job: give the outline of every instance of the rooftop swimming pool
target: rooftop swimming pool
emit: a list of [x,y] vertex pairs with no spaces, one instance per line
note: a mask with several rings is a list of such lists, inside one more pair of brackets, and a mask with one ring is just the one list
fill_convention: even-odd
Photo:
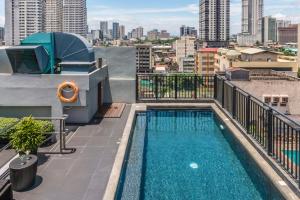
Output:
[[116,199],[173,199],[211,199],[215,200],[220,199],[236,200],[275,199],[282,199],[280,194],[269,181],[243,148],[218,118],[214,112],[210,110],[150,110],[145,112],[137,113],[135,123],[124,163],[121,177],[119,183]]

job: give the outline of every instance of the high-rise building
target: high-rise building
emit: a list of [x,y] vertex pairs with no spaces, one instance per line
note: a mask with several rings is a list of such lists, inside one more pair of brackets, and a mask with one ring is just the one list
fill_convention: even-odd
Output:
[[154,29],[150,31],[147,33],[147,36],[148,40],[153,41],[153,40],[157,40],[159,37],[159,31],[156,29]]
[[115,22],[113,22],[112,27],[113,27],[112,32],[112,39],[116,40],[120,38],[120,30],[119,23]]
[[242,34],[251,35],[256,37],[256,41],[262,42],[262,28],[263,8],[263,0],[242,0]]
[[277,40],[277,27],[276,18],[273,18],[269,16],[265,16],[264,18],[263,16],[262,31],[262,42],[266,45],[270,42],[276,42]]
[[143,31],[144,30],[143,27],[139,26],[141,27],[136,28],[136,32],[137,36],[138,39],[142,38],[144,34]]
[[206,43],[207,46],[212,47],[222,47],[227,46],[229,41],[230,35],[230,0],[200,0],[199,13],[199,38]]
[[44,11],[45,7],[44,0],[5,0],[5,37],[6,45],[18,45],[21,40],[34,33],[44,31]]
[[120,35],[120,39],[125,39],[125,26],[124,25],[120,25],[119,27]]
[[167,30],[161,30],[160,35],[159,33],[159,38],[162,39],[169,39],[170,37],[170,33],[167,32]]
[[4,27],[0,27],[0,46],[3,40],[4,42],[4,40],[5,32],[4,34],[5,30]]
[[151,45],[147,45],[143,44],[144,45],[136,45],[136,68],[138,73],[148,73],[152,72],[152,47]]
[[176,61],[179,66],[179,71],[182,72],[183,72],[183,65],[182,59],[190,57],[193,57],[195,53],[195,37],[185,36],[183,37],[181,37],[181,39],[175,41],[174,45],[176,50]]
[[143,37],[143,27],[139,27],[135,29],[132,29],[132,30],[130,34],[131,37],[129,38],[140,39]]
[[277,41],[279,41],[279,33],[278,29],[280,28],[284,28],[288,27],[292,24],[290,20],[277,20]]
[[45,31],[48,32],[62,32],[63,30],[63,0],[46,0],[45,3]]
[[99,40],[101,35],[100,32],[100,30],[91,30],[92,39],[95,40]]
[[84,37],[86,37],[87,33],[87,15],[86,0],[64,0],[63,3],[63,31],[66,32],[78,34]]
[[291,25],[288,27],[284,27],[278,28],[279,36],[279,41],[278,39],[279,44],[283,45],[287,43],[297,43],[298,38],[298,25]]
[[100,21],[100,28],[101,34],[102,34],[104,38],[108,36],[109,32],[108,31],[108,22],[106,21]]
[[195,27],[191,27],[183,25],[180,27],[180,34],[181,38],[183,36],[190,36],[197,37],[197,29],[196,31]]

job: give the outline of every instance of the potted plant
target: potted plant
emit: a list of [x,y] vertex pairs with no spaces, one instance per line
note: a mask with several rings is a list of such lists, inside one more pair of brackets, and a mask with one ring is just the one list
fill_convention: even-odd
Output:
[[17,124],[14,130],[14,131],[10,136],[10,142],[12,146],[20,155],[25,154],[37,154],[38,147],[42,144],[45,139],[45,135],[44,133],[42,124],[35,120],[31,117],[25,117]]
[[10,173],[10,178],[12,185],[13,190],[20,191],[24,190],[28,188],[34,184],[37,172],[37,160],[38,160],[36,155],[28,155],[31,154],[37,154],[38,147],[44,142],[45,136],[43,129],[43,124],[36,120],[31,117],[26,117],[21,120],[17,124],[14,129],[14,132],[10,134],[10,142],[13,148],[18,152],[20,156],[12,161],[9,165]]

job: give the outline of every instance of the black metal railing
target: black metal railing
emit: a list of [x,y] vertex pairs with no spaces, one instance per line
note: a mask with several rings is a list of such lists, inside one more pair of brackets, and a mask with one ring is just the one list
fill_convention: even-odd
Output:
[[294,121],[287,116],[274,109],[270,106],[236,86],[222,76],[218,75],[177,74],[138,74],[136,80],[136,96],[138,102],[180,100],[199,100],[208,99],[215,100],[234,121],[238,125],[258,143],[271,159],[273,159],[295,180],[297,181],[300,188],[300,136],[300,124]]
[[300,188],[300,178],[299,180],[300,172],[300,142],[299,140],[300,124],[294,121],[287,116],[272,108],[272,107],[234,85],[228,81],[223,77],[216,75],[215,79],[215,101],[237,122],[239,126],[257,142],[267,154],[269,156],[277,162],[294,180],[297,180]]
[[142,74],[138,74],[136,78],[136,95],[137,101],[166,100],[189,100],[214,98],[214,75],[205,75],[205,76],[194,74]]

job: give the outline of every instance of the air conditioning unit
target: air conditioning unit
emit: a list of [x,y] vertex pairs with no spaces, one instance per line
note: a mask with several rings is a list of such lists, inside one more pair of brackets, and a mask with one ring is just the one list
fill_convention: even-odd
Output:
[[278,106],[279,102],[280,104],[280,99],[281,99],[280,95],[272,95],[272,106]]
[[263,102],[269,105],[270,104],[272,100],[272,96],[270,95],[263,95]]
[[287,105],[289,101],[289,96],[287,95],[280,95],[280,106],[284,107],[287,106]]

